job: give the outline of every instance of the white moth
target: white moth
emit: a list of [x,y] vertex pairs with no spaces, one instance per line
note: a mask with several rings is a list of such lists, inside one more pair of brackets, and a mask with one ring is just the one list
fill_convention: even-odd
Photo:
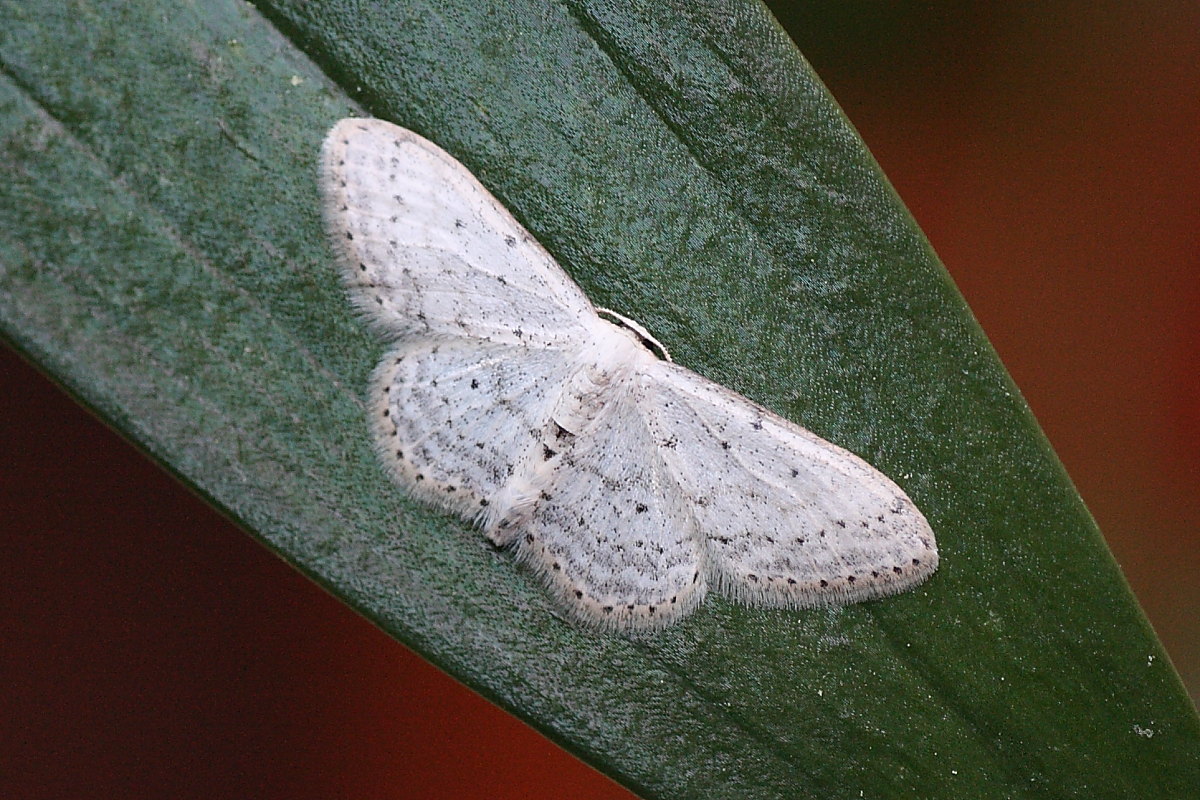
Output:
[[394,345],[372,377],[369,412],[379,452],[393,477],[413,495],[476,522],[495,545],[509,548],[538,575],[556,601],[577,621],[607,629],[658,629],[694,611],[710,588],[749,604],[793,608],[843,604],[901,592],[928,578],[939,562],[933,533],[923,515],[894,483],[855,455],[647,349],[653,338],[635,322],[609,323],[548,253],[462,165],[437,146],[408,130],[379,120],[342,119],[323,144],[322,184],[327,222],[355,305]]

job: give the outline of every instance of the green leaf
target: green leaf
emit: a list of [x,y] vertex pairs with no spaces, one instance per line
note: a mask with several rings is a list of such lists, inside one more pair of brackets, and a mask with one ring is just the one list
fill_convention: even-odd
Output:
[[[1058,462],[928,245],[816,77],[762,7],[746,0],[609,4],[591,0],[375,4],[279,2],[4,2],[0,3],[0,315],[4,334],[99,413],[267,544],[406,644],[646,797],[1182,797],[1200,785],[1200,725],[1185,693]],[[371,113],[409,126],[453,152],[510,207],[597,302],[642,320],[687,366],[740,391],[862,455],[902,485],[932,521],[943,553],[940,572],[916,592],[843,610],[788,612],[742,608],[715,597],[687,621],[652,637],[597,636],[561,620],[531,578],[464,525],[406,500],[375,463],[363,415],[362,386],[383,348],[360,327],[342,295],[320,219],[314,166],[323,132],[342,115]]]

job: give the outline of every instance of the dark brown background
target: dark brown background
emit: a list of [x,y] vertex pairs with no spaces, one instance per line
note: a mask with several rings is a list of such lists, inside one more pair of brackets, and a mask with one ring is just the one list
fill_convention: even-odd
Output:
[[[1083,3],[830,3],[784,4],[793,35],[838,98],[944,260],[1065,463],[1194,696],[1200,688],[1200,549],[1197,534],[1200,451],[1200,297],[1197,135],[1200,131],[1200,13],[1193,3]],[[0,354],[3,414],[0,430],[0,570],[0,794],[6,797],[229,797],[622,798],[628,794],[425,664],[291,570],[156,468],[9,352]]]

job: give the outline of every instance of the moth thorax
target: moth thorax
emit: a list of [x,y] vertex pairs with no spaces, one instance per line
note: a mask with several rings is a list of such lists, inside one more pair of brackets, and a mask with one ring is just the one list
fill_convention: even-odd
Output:
[[608,383],[620,374],[625,374],[630,367],[644,360],[654,360],[655,356],[643,345],[635,334],[627,329],[611,324],[604,320],[600,320],[593,330],[593,337],[581,354],[581,359],[592,380],[599,384]]

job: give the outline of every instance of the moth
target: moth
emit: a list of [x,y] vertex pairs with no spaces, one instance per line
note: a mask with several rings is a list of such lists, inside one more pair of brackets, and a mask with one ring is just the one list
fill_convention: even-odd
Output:
[[550,255],[467,169],[442,149],[409,130],[378,119],[344,119],[330,131],[322,149],[321,184],[326,222],[354,305],[392,346],[371,379],[369,409],[373,437],[388,472],[411,495],[476,523],[493,544],[513,551],[571,618],[590,626],[613,630],[660,629],[689,614],[713,590],[747,604],[791,608],[846,604],[901,592],[927,579],[939,565],[935,537],[926,519],[897,484],[857,456],[670,360],[648,331],[632,320],[596,308]]

